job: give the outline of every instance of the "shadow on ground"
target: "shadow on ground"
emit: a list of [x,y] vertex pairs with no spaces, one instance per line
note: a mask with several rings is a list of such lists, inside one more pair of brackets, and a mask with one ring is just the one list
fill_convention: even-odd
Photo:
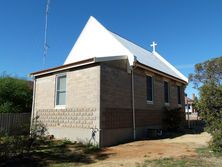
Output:
[[188,121],[186,121],[186,123],[185,127],[177,130],[164,130],[162,131],[162,135],[153,137],[154,136],[151,136],[145,139],[153,139],[151,140],[159,139],[172,138],[170,139],[182,136],[188,134],[199,134],[205,131],[204,130],[205,125],[203,121],[201,120],[190,120],[189,124],[188,126]]
[[[21,167],[31,166],[34,167],[40,166],[40,167],[44,166],[57,165],[65,166],[69,164],[73,166],[75,165],[95,163],[97,160],[104,160],[110,157],[113,153],[107,153],[104,149],[100,149],[93,147],[86,146],[82,144],[68,142],[66,141],[46,141],[44,143],[34,149],[29,153],[25,153],[19,156],[15,156],[10,158],[11,159],[6,159],[0,158],[0,166]],[[153,138],[146,138],[146,140],[152,139],[156,139],[173,138],[181,136],[185,134],[198,134],[203,132],[204,126],[203,121],[199,120],[191,120],[190,122],[191,128],[186,128],[176,131],[163,131],[163,135]]]
[[84,145],[80,144],[66,143],[62,143],[61,141],[57,141],[55,142],[49,143],[42,145],[34,150],[34,151],[15,157],[8,159],[0,159],[0,166],[21,167],[31,166],[33,167],[42,166],[57,165],[61,164],[63,166],[70,163],[73,165],[78,164],[88,164],[96,162],[96,160],[103,160],[107,158],[108,158],[109,154],[105,154],[102,149],[95,148],[91,149],[88,147]]

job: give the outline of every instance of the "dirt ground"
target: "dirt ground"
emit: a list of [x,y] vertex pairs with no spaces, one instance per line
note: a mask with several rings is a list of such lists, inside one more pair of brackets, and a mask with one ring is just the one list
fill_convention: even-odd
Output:
[[200,134],[189,134],[174,138],[170,139],[148,140],[138,141],[111,147],[106,148],[103,153],[108,157],[103,160],[98,162],[87,166],[94,167],[99,167],[112,166],[110,167],[122,166],[133,167],[137,163],[144,161],[144,159],[148,159],[171,158],[180,158],[186,156],[192,157],[197,155],[194,149],[207,146],[209,141],[210,141],[211,137],[208,133],[204,132]]

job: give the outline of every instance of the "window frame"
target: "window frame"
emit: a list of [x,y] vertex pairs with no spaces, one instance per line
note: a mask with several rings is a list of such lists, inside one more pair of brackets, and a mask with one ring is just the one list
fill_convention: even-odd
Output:
[[[164,97],[163,95],[164,101],[165,106],[166,105],[170,105],[170,86],[169,81],[164,79],[163,82],[163,89]],[[165,81],[167,83],[168,89],[167,87],[168,92],[168,96],[167,99],[168,97],[168,102],[165,101]]]
[[[153,75],[147,74],[146,75],[146,100],[147,104],[154,104],[154,79]],[[152,81],[152,89],[151,87],[152,91],[152,97],[151,95],[152,99],[151,101],[149,100],[148,99],[148,89],[147,85],[148,87],[147,82],[147,77],[151,77]]]
[[[177,102],[178,106],[182,106],[182,100],[181,97],[182,99],[181,90],[181,85],[176,85],[177,89]],[[178,90],[178,88],[179,88],[179,89]]]
[[[55,102],[55,108],[58,109],[64,109],[66,107],[67,95],[67,74],[65,73],[60,73],[62,74],[57,74],[55,78],[55,97],[54,100],[55,98],[54,104]],[[59,105],[58,103],[57,105],[58,91],[58,86],[57,88],[58,84],[58,80],[60,77],[64,77],[65,75],[66,80],[65,87],[66,85],[65,90],[65,104]]]

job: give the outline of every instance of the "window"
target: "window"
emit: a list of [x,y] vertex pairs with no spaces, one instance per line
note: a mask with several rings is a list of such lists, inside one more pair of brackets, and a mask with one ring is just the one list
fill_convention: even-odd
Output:
[[66,75],[59,75],[58,77],[57,75],[56,82],[56,105],[65,105],[66,103]]
[[164,99],[165,103],[169,103],[169,86],[167,81],[164,81]]
[[177,94],[178,104],[181,104],[181,91],[180,86],[177,86]]
[[153,100],[153,78],[151,76],[147,76],[146,79],[147,93],[147,101],[152,102]]

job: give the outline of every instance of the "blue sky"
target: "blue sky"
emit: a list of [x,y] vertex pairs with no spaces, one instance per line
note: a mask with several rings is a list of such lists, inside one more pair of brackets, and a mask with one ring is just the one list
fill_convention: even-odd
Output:
[[[98,19],[104,26],[113,31],[150,50],[150,44],[153,40],[158,43],[157,50],[162,56],[179,69],[182,73],[186,75],[193,72],[193,65],[211,58],[221,56],[222,50],[222,0],[51,0],[48,20],[48,43],[50,47],[48,51],[45,68],[62,65],[90,15]],[[29,73],[43,69],[43,51],[44,33],[45,11],[46,0],[0,0],[0,72],[6,71],[10,74],[16,75],[20,77],[26,77]],[[192,89],[192,85],[188,85],[186,92],[190,95],[196,91]]]

